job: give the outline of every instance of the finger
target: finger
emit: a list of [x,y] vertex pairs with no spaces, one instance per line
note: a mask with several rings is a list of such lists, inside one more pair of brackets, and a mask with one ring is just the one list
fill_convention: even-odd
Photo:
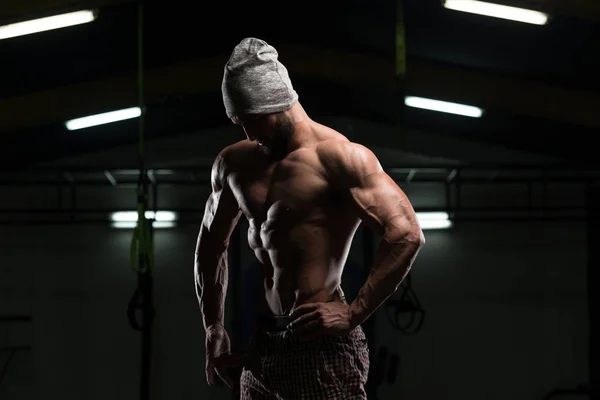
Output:
[[226,370],[225,368],[220,367],[216,367],[215,370],[217,375],[225,382],[227,386],[231,389],[233,388],[233,382]]
[[288,329],[294,329],[314,320],[318,319],[321,315],[317,311],[313,311],[306,314],[301,315],[295,319],[288,325]]
[[293,331],[295,334],[300,335],[305,335],[311,333],[316,330],[322,330],[323,326],[321,321],[316,319],[311,321],[310,321],[296,327]]
[[319,306],[319,303],[309,303],[307,304],[301,305],[292,310],[290,316],[294,319],[303,314],[317,310]]

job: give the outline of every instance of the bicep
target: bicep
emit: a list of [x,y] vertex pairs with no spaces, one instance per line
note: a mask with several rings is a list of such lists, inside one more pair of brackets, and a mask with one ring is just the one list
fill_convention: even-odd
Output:
[[367,226],[381,236],[392,236],[405,237],[420,234],[420,227],[414,210],[407,196],[397,184],[381,169],[377,169],[370,173],[364,174],[350,189],[350,193],[360,218]]
[[215,246],[215,248],[226,248],[230,237],[240,217],[241,213],[236,199],[229,187],[226,184],[224,187],[214,188],[206,203],[198,245],[199,247],[202,241],[209,242],[211,246]]

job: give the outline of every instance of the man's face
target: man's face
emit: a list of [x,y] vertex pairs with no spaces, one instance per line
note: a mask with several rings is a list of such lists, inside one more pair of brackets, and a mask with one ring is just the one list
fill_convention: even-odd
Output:
[[232,120],[235,124],[242,126],[247,137],[251,141],[255,141],[259,144],[266,154],[276,160],[281,160],[286,156],[289,142],[294,130],[294,126],[289,117],[282,113],[274,113],[276,114],[256,115],[245,115],[233,117]]

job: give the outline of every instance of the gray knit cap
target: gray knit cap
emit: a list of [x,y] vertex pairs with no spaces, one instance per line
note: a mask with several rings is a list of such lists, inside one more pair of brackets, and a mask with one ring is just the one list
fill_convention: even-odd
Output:
[[222,84],[222,95],[228,118],[243,114],[266,114],[279,112],[287,110],[298,100],[298,96],[293,87],[286,68],[278,60],[278,53],[275,48],[269,45],[265,41],[255,38],[245,38],[235,47],[224,69],[224,74]]

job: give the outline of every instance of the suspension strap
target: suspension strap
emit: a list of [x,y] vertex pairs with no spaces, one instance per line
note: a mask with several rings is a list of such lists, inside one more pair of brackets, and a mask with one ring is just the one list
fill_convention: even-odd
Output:
[[396,57],[395,68],[397,100],[396,115],[396,125],[401,138],[402,138],[404,118],[404,113],[405,107],[404,103],[405,91],[405,79],[407,70],[406,51],[406,43],[405,32],[404,15],[403,0],[396,0],[396,7],[395,52]]
[[130,263],[133,271],[141,273],[146,273],[153,270],[154,265],[153,248],[151,228],[151,222],[147,217],[146,213],[148,202],[148,186],[147,173],[145,165],[145,154],[144,119],[145,115],[144,96],[144,77],[143,54],[143,5],[141,0],[138,6],[138,42],[137,46],[138,82],[138,101],[141,112],[139,119],[138,136],[139,176],[137,188],[137,225],[134,230],[130,250]]

